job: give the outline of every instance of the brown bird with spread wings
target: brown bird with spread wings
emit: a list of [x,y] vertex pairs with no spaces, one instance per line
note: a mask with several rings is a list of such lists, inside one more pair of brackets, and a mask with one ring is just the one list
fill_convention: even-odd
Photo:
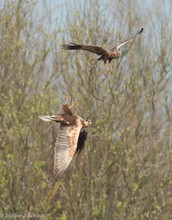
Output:
[[54,155],[54,171],[55,179],[56,181],[60,179],[68,167],[73,157],[76,153],[80,153],[84,146],[84,142],[85,142],[87,136],[87,132],[83,129],[91,125],[91,121],[88,119],[84,120],[84,119],[78,116],[73,114],[70,109],[72,108],[74,104],[71,106],[69,108],[67,104],[63,104],[62,109],[63,109],[63,113],[62,114],[43,116],[38,117],[42,120],[47,122],[52,121],[59,123],[60,123],[60,126],[55,146]]
[[144,29],[142,27],[141,30],[138,32],[137,32],[135,36],[124,41],[120,44],[119,45],[114,47],[109,50],[102,48],[104,47],[93,45],[81,45],[73,43],[67,44],[62,44],[62,48],[68,50],[79,50],[77,49],[88,51],[96,54],[99,55],[98,59],[96,60],[103,60],[105,65],[106,65],[106,70],[108,73],[108,67],[106,62],[108,61],[110,66],[110,72],[112,72],[112,68],[110,63],[113,59],[117,59],[120,55],[120,51],[119,49],[126,44],[132,41],[136,38],[136,36],[142,33]]

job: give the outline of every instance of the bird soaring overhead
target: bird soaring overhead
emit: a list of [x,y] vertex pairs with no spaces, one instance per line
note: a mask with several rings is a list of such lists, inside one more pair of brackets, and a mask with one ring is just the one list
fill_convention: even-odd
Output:
[[110,63],[112,60],[113,59],[117,59],[120,55],[120,48],[126,44],[132,41],[136,38],[136,36],[142,33],[144,29],[142,27],[141,30],[137,32],[135,36],[128,39],[124,41],[120,44],[119,45],[114,47],[109,50],[102,48],[104,47],[93,45],[82,45],[74,43],[64,44],[61,45],[63,49],[68,50],[83,50],[88,51],[96,54],[100,56],[96,59],[99,61],[99,60],[103,60],[105,65],[106,65],[106,70],[108,73],[108,67],[106,62],[108,61],[110,66],[110,72],[112,72],[112,68]]
[[76,153],[80,153],[84,146],[84,142],[85,142],[87,136],[87,132],[83,129],[91,125],[91,121],[88,119],[85,120],[79,116],[76,115],[72,113],[70,109],[73,105],[69,107],[68,106],[67,104],[63,104],[62,109],[63,109],[63,113],[55,115],[40,116],[39,118],[42,120],[47,122],[52,121],[59,123],[60,123],[60,126],[55,146],[54,155],[54,170],[55,180],[58,181],[62,176],[68,167],[73,157]]

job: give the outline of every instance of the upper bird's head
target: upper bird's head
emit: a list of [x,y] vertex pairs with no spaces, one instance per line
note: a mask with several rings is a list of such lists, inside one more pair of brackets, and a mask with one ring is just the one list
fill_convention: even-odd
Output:
[[113,53],[113,55],[112,55],[114,59],[117,59],[120,55],[121,53],[119,49],[116,49]]

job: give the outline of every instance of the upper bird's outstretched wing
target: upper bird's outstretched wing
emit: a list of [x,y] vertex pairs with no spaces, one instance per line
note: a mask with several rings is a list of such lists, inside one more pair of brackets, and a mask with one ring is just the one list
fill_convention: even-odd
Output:
[[141,30],[137,32],[135,36],[124,41],[116,47],[114,47],[110,50],[112,51],[117,49],[117,50],[121,49],[119,48],[130,42],[134,40],[136,36],[142,33],[144,29],[145,28],[141,28]]
[[73,43],[69,43],[71,44],[62,44],[62,48],[68,50],[79,50],[77,49],[88,51],[94,53],[98,55],[100,55],[109,51],[100,46],[92,45],[81,45]]

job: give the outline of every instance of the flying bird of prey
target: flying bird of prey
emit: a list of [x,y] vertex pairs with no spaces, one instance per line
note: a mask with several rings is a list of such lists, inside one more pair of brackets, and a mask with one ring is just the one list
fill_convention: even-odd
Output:
[[83,50],[88,51],[96,54],[100,56],[96,59],[99,61],[99,60],[103,60],[105,65],[106,65],[106,70],[108,73],[109,69],[108,71],[107,61],[109,62],[110,70],[110,72],[112,72],[112,68],[110,63],[113,59],[117,59],[120,55],[120,48],[126,44],[132,41],[136,38],[136,36],[142,33],[144,29],[142,27],[141,30],[137,32],[135,36],[128,39],[124,41],[120,44],[119,45],[114,47],[109,50],[102,48],[104,47],[93,45],[83,45],[72,43],[67,44],[63,44],[61,45],[63,49],[68,50]]
[[83,129],[91,125],[91,121],[88,119],[85,120],[79,116],[76,115],[72,113],[70,109],[72,108],[74,104],[69,107],[68,106],[67,104],[63,104],[62,108],[63,112],[63,113],[55,115],[40,116],[39,118],[42,120],[47,122],[52,121],[59,123],[60,123],[60,126],[55,146],[54,155],[54,171],[55,179],[56,181],[60,179],[68,167],[74,155],[78,153],[83,149],[85,140],[86,140],[87,134],[87,132]]

